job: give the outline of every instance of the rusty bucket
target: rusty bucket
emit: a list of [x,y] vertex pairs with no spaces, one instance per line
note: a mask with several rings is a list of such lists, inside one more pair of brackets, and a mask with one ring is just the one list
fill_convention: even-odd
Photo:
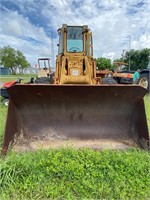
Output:
[[[133,85],[55,85],[33,84],[18,84],[7,89],[10,98],[3,144],[2,151],[5,154],[11,144],[20,137],[24,140],[28,141],[32,140],[41,141],[45,140],[51,142],[71,140],[78,141],[107,141],[108,146],[113,142],[129,143],[131,147],[135,144],[144,148],[148,148],[149,144],[149,138],[144,105],[143,98],[146,93],[145,89],[139,86]],[[97,148],[101,148],[101,143],[97,143]]]

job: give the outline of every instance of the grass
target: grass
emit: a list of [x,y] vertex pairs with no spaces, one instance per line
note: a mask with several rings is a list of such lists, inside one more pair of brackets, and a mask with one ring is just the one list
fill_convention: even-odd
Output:
[[40,150],[40,151],[21,154],[17,154],[12,151],[4,160],[0,160],[1,175],[0,188],[0,199],[8,200],[23,199],[63,199],[117,199],[126,200],[130,199],[145,200],[150,198],[149,193],[149,186],[150,182],[149,178],[150,172],[149,164],[150,156],[147,151],[137,150],[129,150],[124,152],[120,151],[95,151],[88,149],[79,150],[69,148],[71,149],[47,150]]
[[[114,200],[118,199],[125,200],[146,200],[150,199],[150,156],[148,152],[140,149],[135,149],[123,151],[109,151],[111,150],[96,151],[88,149],[77,150],[72,148],[64,149],[63,148],[58,150],[51,149],[47,150],[39,150],[35,152],[16,153],[12,151],[4,158],[0,158],[0,199],[5,200],[27,200],[31,199],[36,200],[59,199],[93,199]],[[0,143],[2,140],[6,118],[7,108],[2,103],[2,98],[0,98]],[[148,95],[144,98],[148,125],[150,125],[150,95]]]
[[147,122],[149,131],[150,134],[150,94],[147,94],[144,98],[145,108],[147,118]]
[[7,107],[3,105],[3,99],[0,95],[0,146],[1,148],[3,134],[4,132],[6,118],[7,112]]
[[10,81],[17,80],[18,78],[22,78],[22,80],[23,78],[22,83],[26,83],[26,82],[30,81],[31,77],[35,77],[38,75],[34,74],[19,74],[15,75],[0,75],[0,82],[4,83]]

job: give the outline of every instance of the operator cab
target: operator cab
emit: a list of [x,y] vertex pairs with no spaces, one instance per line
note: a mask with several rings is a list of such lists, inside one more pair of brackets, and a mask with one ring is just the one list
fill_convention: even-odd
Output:
[[83,28],[81,27],[74,27],[69,26],[67,29],[67,52],[83,52],[83,46],[84,48],[83,43],[84,39],[83,38]]
[[38,61],[38,68],[39,66],[38,73],[38,78],[43,77],[50,77],[51,72],[50,65],[50,58],[39,58]]
[[58,53],[58,54],[62,54],[66,55],[72,53],[76,53],[79,55],[93,56],[93,49],[92,34],[88,28],[88,26],[87,25],[81,26],[67,26],[65,23],[64,25],[63,23],[62,28],[58,29],[59,38]]

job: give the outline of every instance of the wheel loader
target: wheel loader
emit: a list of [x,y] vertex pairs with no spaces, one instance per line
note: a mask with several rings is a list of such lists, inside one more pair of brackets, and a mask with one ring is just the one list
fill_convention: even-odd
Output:
[[50,58],[39,58],[38,61],[38,75],[35,80],[35,83],[42,83],[46,84],[53,83],[53,78],[54,74],[51,69],[50,66]]
[[10,99],[7,117],[2,150],[4,154],[7,152],[8,148],[12,146],[18,150],[22,149],[23,147],[27,150],[34,150],[37,146],[44,147],[57,147],[61,146],[72,145],[79,148],[86,147],[97,149],[109,148],[110,149],[122,149],[130,147],[141,147],[145,149],[149,148],[149,137],[143,98],[147,91],[138,85],[133,85],[111,84],[110,78],[96,77],[96,65],[93,56],[93,48],[92,33],[87,25],[81,26],[69,26],[64,23],[58,31],[59,39],[58,50],[58,54],[56,58],[56,67],[53,84],[21,84],[15,85],[7,89]]

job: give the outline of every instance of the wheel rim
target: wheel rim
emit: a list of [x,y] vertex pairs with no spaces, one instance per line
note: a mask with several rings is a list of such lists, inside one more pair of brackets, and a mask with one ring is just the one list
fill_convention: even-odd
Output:
[[7,106],[9,105],[9,100],[7,99],[8,100],[4,100],[4,105]]
[[147,89],[148,87],[148,80],[146,78],[142,78],[139,82],[139,85]]

